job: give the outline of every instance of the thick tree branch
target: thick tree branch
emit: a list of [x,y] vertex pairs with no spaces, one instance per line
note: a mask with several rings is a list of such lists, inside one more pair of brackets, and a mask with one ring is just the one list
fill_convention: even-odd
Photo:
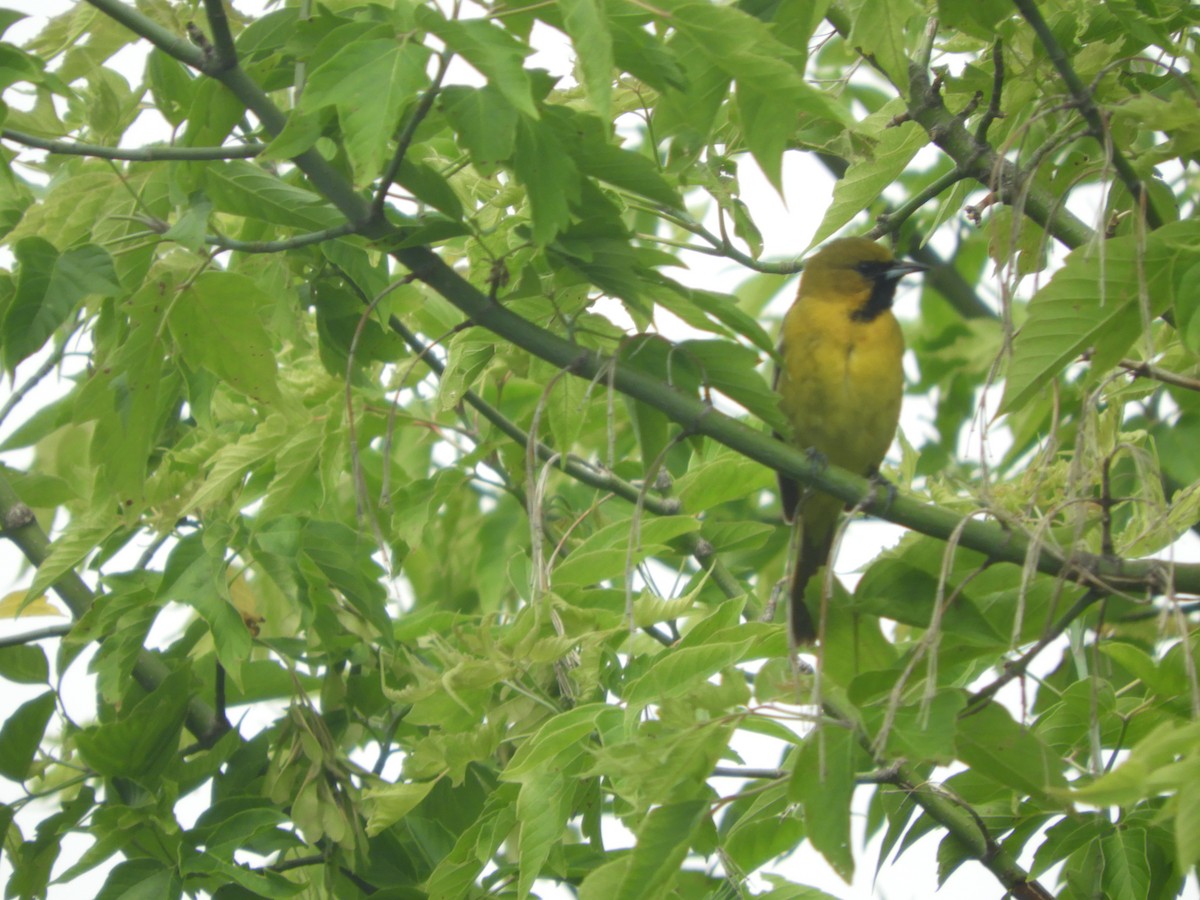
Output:
[[223,0],[203,0],[213,40],[213,56],[206,71],[210,74],[214,75],[237,66],[238,62],[234,41],[231,33]]
[[[640,501],[642,507],[656,515],[664,516],[686,514],[678,500],[641,492],[637,486],[609,472],[599,469],[572,455],[561,453],[538,440],[533,448],[542,462],[552,462],[571,478],[597,490],[603,491],[635,504]],[[727,597],[732,598],[745,594],[744,588],[715,555],[713,546],[696,534],[690,532],[681,537],[689,552],[702,567],[709,570],[714,581]],[[526,432],[472,390],[463,393],[463,400],[477,411],[488,421],[522,448],[529,448],[530,437]],[[424,342],[395,316],[389,316],[389,325],[439,378],[446,368]]]

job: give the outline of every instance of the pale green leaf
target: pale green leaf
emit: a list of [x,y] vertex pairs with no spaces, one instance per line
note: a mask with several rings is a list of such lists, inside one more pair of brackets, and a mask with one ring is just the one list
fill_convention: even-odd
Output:
[[277,225],[307,230],[331,228],[343,223],[345,218],[317,194],[286,182],[259,167],[243,161],[233,161],[219,165],[209,165],[205,170],[206,190],[215,210]]
[[539,115],[529,74],[524,67],[524,60],[533,50],[506,30],[485,19],[445,20],[430,7],[422,6],[417,9],[417,21],[447,44],[448,48],[464,59],[481,74],[519,111],[530,118],[536,119]]
[[604,718],[610,720],[619,719],[619,710],[606,704],[594,703],[581,706],[556,715],[543,724],[536,733],[522,744],[502,773],[502,778],[507,781],[523,781],[550,767],[562,768],[566,761],[584,752],[586,748],[585,737],[597,730],[597,720]]
[[1054,804],[1052,792],[1066,787],[1062,761],[1035,734],[1013,720],[1008,712],[997,704],[989,704],[959,727],[956,742],[959,758],[977,773],[1018,791]]
[[842,178],[835,182],[833,199],[815,233],[810,246],[818,244],[835,233],[862,211],[877,201],[881,193],[899,177],[920,149],[928,144],[930,139],[926,131],[918,124],[912,121],[883,129],[869,157],[852,163]]
[[209,271],[200,275],[178,294],[171,308],[168,320],[171,334],[187,360],[192,364],[206,369],[219,377],[233,389],[257,402],[269,404],[280,398],[276,378],[277,368],[273,344],[263,324],[260,311],[269,307],[275,301],[251,279],[234,272]]
[[300,102],[300,115],[327,106],[336,107],[342,128],[344,145],[352,165],[355,185],[361,187],[369,185],[378,175],[390,153],[388,142],[398,127],[401,112],[428,80],[424,70],[430,52],[420,44],[388,38],[356,41],[341,49],[311,74]]
[[46,727],[56,707],[56,694],[52,691],[47,691],[37,697],[24,703],[9,713],[0,729],[0,774],[11,780],[20,782],[25,780],[44,736]]
[[752,639],[738,641],[732,640],[681,648],[669,648],[658,656],[643,675],[631,682],[623,693],[624,698],[631,708],[639,708],[653,702],[660,702],[683,694],[722,670],[744,660],[756,641]]
[[365,791],[363,795],[364,809],[367,817],[366,832],[369,836],[374,836],[384,831],[403,819],[426,798],[438,781],[434,780],[426,782],[404,782]]
[[788,788],[788,798],[803,803],[806,832],[809,840],[844,880],[851,882],[854,872],[854,857],[851,846],[851,802],[855,787],[855,763],[859,754],[853,733],[846,728],[830,725],[817,729],[806,738],[795,758],[795,762]]
[[1031,299],[1029,317],[1015,337],[1000,412],[1009,412],[1021,408],[1084,352],[1091,352],[1094,377],[1101,375],[1122,356],[1139,337],[1143,298],[1151,318],[1172,307],[1181,276],[1200,261],[1200,222],[1184,221],[1165,226],[1146,236],[1144,249],[1138,236],[1117,237],[1106,241],[1102,255],[1091,245],[1071,252],[1060,271]]
[[633,900],[656,895],[657,891],[667,885],[678,875],[679,867],[686,855],[693,833],[708,814],[708,804],[706,800],[697,799],[660,806],[649,814],[637,832],[637,841],[616,895],[619,900]]

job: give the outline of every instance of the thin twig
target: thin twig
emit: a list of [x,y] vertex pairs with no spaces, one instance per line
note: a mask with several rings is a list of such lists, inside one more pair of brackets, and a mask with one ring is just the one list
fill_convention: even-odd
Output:
[[429,87],[423,95],[398,140],[396,150],[381,180],[372,203],[370,214],[372,221],[381,221],[388,193],[397,175],[419,126],[429,113],[438,95],[452,57],[451,52],[447,51],[441,54],[439,66]]
[[1004,664],[1004,672],[992,682],[972,695],[960,716],[965,717],[979,711],[1007,684],[1024,674],[1030,664],[1047,646],[1055,640],[1090,606],[1108,595],[1096,589],[1090,589],[1048,630],[1046,634],[1018,659]]
[[1200,379],[1185,376],[1147,363],[1129,359],[1121,359],[1117,364],[1135,376],[1148,378],[1169,385],[1192,391],[1200,392]]
[[138,148],[120,148],[78,141],[51,140],[11,129],[2,129],[0,133],[0,138],[35,149],[40,149],[52,154],[82,156],[112,160],[148,162],[159,161],[200,161],[253,158],[259,155],[266,145],[259,143],[247,143],[224,146],[198,147],[186,147],[150,146]]

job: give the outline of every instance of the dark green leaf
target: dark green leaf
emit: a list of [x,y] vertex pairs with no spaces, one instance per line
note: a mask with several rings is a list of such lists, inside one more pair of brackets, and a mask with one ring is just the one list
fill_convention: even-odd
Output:
[[45,732],[46,727],[56,707],[56,693],[48,691],[20,705],[6,720],[0,728],[0,774],[14,781],[23,781],[27,776]]
[[160,685],[115,721],[93,726],[78,733],[76,739],[80,753],[86,764],[105,776],[121,776],[150,785],[171,764],[178,759],[179,741],[192,687],[189,670],[185,667],[174,671],[164,679]]
[[523,64],[531,49],[499,26],[484,19],[446,21],[430,7],[422,6],[417,9],[417,21],[445,42],[448,48],[462,57],[488,79],[489,85],[495,87],[515,109],[536,120],[539,114],[534,98],[532,81]]
[[37,645],[14,645],[0,648],[0,676],[10,681],[27,684],[45,684],[49,678],[49,665],[44,651]]
[[848,883],[853,878],[854,866],[850,830],[851,801],[855,785],[855,762],[862,753],[856,746],[854,736],[849,730],[832,725],[817,729],[807,737],[797,754],[788,789],[788,799],[803,803],[807,836],[813,845]]
[[21,361],[36,352],[57,329],[68,320],[78,303],[87,296],[95,294],[110,295],[120,291],[111,256],[101,247],[88,244],[60,254],[51,243],[41,238],[31,237],[18,241],[13,251],[17,261],[16,293],[8,307],[0,334],[4,364],[10,371]]

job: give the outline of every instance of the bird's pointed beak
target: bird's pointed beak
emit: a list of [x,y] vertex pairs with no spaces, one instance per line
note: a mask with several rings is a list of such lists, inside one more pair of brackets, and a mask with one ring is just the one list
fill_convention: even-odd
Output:
[[931,267],[911,260],[897,260],[889,266],[885,273],[886,277],[892,280],[898,280],[907,275],[913,274],[917,274],[929,271]]

